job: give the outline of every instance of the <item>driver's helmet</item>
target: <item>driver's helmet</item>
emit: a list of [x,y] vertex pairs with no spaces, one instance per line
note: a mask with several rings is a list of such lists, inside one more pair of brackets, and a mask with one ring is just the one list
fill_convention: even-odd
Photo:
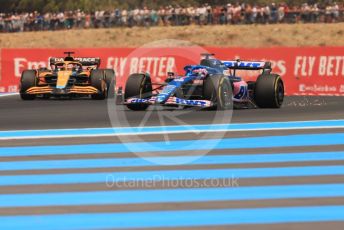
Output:
[[76,64],[74,63],[70,63],[66,65],[66,69],[69,71],[73,71],[78,70],[78,67],[80,67]]
[[71,70],[73,70],[74,66],[74,64],[67,64],[66,67],[66,69],[70,71]]
[[202,76],[203,77],[207,76],[208,72],[207,69],[203,68],[197,68],[193,70],[192,73],[196,75]]
[[65,65],[63,64],[57,64],[55,65],[51,65],[52,70],[58,71],[65,70]]

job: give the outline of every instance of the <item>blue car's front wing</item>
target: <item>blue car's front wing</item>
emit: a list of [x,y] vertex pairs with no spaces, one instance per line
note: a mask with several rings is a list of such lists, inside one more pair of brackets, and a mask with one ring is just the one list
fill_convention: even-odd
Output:
[[197,100],[183,99],[175,97],[170,97],[164,102],[159,102],[157,101],[158,97],[154,96],[153,97],[145,99],[137,98],[130,98],[126,100],[124,104],[140,104],[159,105],[177,105],[188,106],[197,107],[208,108],[213,106],[214,105],[212,101],[206,100]]

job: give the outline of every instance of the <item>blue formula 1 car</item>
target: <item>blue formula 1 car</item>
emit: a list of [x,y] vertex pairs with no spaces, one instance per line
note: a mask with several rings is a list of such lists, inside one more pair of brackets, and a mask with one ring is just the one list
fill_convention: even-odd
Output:
[[[124,94],[124,104],[131,110],[139,111],[145,110],[151,105],[157,105],[173,107],[197,107],[224,110],[230,109],[234,107],[244,107],[248,108],[251,105],[262,108],[280,108],[283,102],[284,96],[284,85],[280,76],[276,74],[271,73],[271,62],[247,61],[242,61],[238,60],[232,61],[221,61],[213,58],[214,54],[202,54],[203,58],[199,65],[188,65],[184,67],[185,75],[179,76],[172,72],[169,73],[164,83],[152,83],[149,73],[139,73],[130,75],[126,83]],[[236,70],[260,70],[261,72],[256,81],[246,82],[236,75]]]

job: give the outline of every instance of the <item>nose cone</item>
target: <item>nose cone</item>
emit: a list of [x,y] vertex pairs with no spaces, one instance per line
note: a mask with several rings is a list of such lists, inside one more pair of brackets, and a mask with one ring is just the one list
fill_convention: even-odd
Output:
[[163,103],[168,99],[168,95],[163,94],[159,94],[161,95],[158,95],[156,99],[156,103],[160,103],[159,104]]
[[56,88],[62,89],[66,87],[71,74],[72,74],[72,71],[60,71],[59,70],[58,75],[57,81]]

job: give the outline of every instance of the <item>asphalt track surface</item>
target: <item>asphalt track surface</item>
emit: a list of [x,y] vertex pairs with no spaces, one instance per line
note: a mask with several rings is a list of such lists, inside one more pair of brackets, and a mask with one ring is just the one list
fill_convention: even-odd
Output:
[[[208,148],[205,135],[198,133],[139,135],[139,141],[131,137],[124,139],[116,136],[99,137],[47,138],[0,140],[0,229],[201,229],[332,229],[344,229],[344,127],[287,130],[289,129],[256,131],[222,132],[218,146]],[[153,111],[148,118],[145,113],[129,111],[122,107],[117,108],[127,121],[122,123],[117,119],[110,121],[107,102],[86,100],[40,100],[24,102],[15,96],[0,97],[0,130],[60,129],[65,128],[93,128],[144,124],[149,125],[161,125],[161,114],[171,114],[172,111]],[[231,122],[236,123],[277,122],[344,119],[344,100],[340,97],[288,97],[282,109],[246,109],[234,110]],[[177,123],[186,125],[214,123],[214,111],[190,111],[179,114]],[[191,151],[182,145],[204,139],[204,144]],[[143,143],[149,147],[136,152],[132,151]],[[164,120],[164,125],[176,125],[176,120]],[[111,151],[111,147],[120,147],[123,151]],[[190,157],[195,160],[179,164]]]
[[[118,127],[128,125],[120,120],[114,120],[112,124],[109,118],[108,105],[108,101],[76,100],[46,100],[22,101],[17,95],[0,98],[0,130],[46,129],[69,128],[74,128],[111,127],[111,125]],[[341,97],[290,97],[285,100],[283,108],[279,109],[246,109],[234,110],[232,120],[233,123],[243,123],[281,121],[291,121],[340,119],[344,118],[344,99]],[[177,117],[186,125],[197,124],[222,123],[213,119],[216,113],[213,111],[200,111],[188,110]],[[140,125],[146,113],[130,111],[124,106],[119,106],[115,108],[122,113],[130,125],[135,126]],[[171,110],[154,112],[149,116],[145,125],[161,125],[158,115],[171,114]],[[174,122],[166,119],[166,125],[179,125]],[[225,118],[225,122],[231,121]]]

